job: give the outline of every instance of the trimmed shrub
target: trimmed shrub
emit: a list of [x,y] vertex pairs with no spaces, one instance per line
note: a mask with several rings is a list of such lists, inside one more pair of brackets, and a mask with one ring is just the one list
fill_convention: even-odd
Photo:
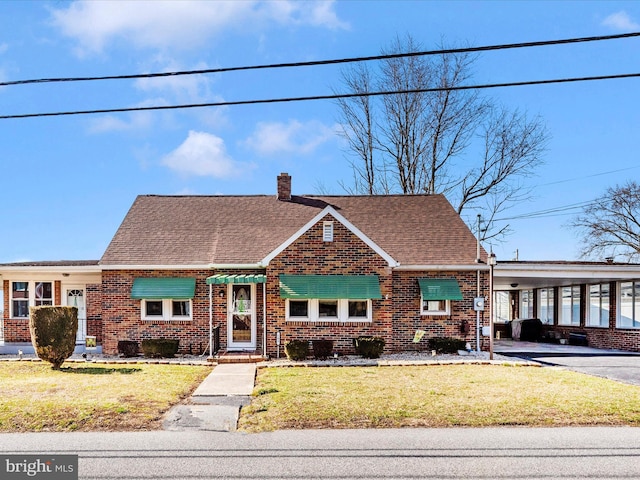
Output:
[[173,358],[179,350],[179,339],[158,338],[156,339],[147,339],[143,340],[141,346],[144,356],[150,358]]
[[309,345],[308,341],[302,340],[291,340],[285,344],[285,352],[289,360],[297,361],[304,360],[309,354]]
[[457,354],[458,350],[465,350],[466,342],[463,340],[450,337],[433,337],[428,339],[428,348],[435,351],[440,354]]
[[363,356],[361,357],[372,359],[379,358],[382,353],[384,349],[385,343],[384,339],[377,337],[372,337],[362,336],[354,339],[354,346],[357,354]]
[[75,349],[78,324],[78,311],[76,307],[64,306],[39,306],[30,308],[29,326],[32,342],[37,355],[40,359],[50,362],[54,370],[59,370],[64,361],[72,355]]
[[118,341],[118,347],[117,345],[118,353],[125,357],[133,357],[137,356],[139,351],[138,348],[139,347],[138,342],[134,341],[124,340],[120,340],[122,341]]
[[315,359],[325,359],[332,356],[333,350],[333,340],[312,340],[313,354]]

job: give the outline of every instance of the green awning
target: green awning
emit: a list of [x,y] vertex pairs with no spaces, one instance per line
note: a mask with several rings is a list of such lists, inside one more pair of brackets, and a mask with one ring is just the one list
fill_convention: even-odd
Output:
[[196,280],[195,278],[135,278],[131,293],[131,299],[189,299],[194,297]]
[[230,275],[219,274],[208,277],[206,280],[206,284],[219,284],[242,283],[266,283],[266,275],[262,274],[250,274]]
[[424,300],[464,300],[457,280],[453,279],[443,279],[423,278],[418,280],[421,292]]
[[280,298],[305,299],[378,299],[382,298],[378,277],[374,275],[280,275]]

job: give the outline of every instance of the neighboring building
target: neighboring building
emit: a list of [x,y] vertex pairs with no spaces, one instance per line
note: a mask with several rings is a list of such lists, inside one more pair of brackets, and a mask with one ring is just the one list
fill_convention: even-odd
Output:
[[[0,265],[4,294],[4,342],[28,342],[28,306],[43,304],[68,304],[82,296],[86,306],[86,332],[97,337],[104,353],[116,354],[118,341],[163,337],[180,339],[181,353],[203,354],[208,347],[212,330],[218,328],[221,349],[255,351],[266,356],[280,355],[285,342],[294,339],[333,339],[336,351],[346,353],[353,351],[353,338],[362,335],[381,336],[388,351],[425,349],[428,337],[459,337],[476,346],[476,320],[488,325],[487,311],[474,311],[474,297],[488,297],[489,269],[483,249],[478,263],[476,239],[443,195],[333,196],[292,196],[291,179],[286,173],[278,177],[277,196],[138,196],[99,262],[51,262]],[[414,343],[416,332],[425,332],[422,341]]]
[[86,335],[93,335],[100,339],[102,334],[101,311],[101,270],[96,259],[91,261],[63,261],[25,262],[0,265],[0,279],[3,285],[3,316],[0,322],[0,353],[15,353],[22,343],[30,343],[30,336],[28,324],[29,307],[41,305],[69,305],[78,307],[79,324],[77,338],[78,343],[83,343]]
[[495,270],[494,284],[497,330],[501,331],[503,323],[518,319],[538,318],[542,321],[545,335],[548,339],[585,340],[589,346],[640,352],[640,265],[605,262],[555,262],[509,261],[499,263]]

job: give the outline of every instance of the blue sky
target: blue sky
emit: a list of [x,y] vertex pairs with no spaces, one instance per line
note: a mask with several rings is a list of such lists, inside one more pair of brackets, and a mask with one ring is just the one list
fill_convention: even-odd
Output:
[[[29,260],[99,259],[137,194],[274,194],[278,172],[292,174],[294,194],[344,193],[338,182],[349,182],[351,175],[342,141],[336,134],[338,113],[335,103],[327,101],[135,113],[0,120],[0,212],[0,263]],[[0,81],[54,77],[95,76],[197,69],[375,55],[398,35],[408,34],[429,49],[441,41],[474,46],[603,35],[640,30],[640,2],[592,1],[537,2],[463,1],[210,2],[4,1],[0,5]],[[543,117],[551,136],[543,167],[527,182],[536,191],[533,199],[502,215],[509,217],[586,202],[602,194],[607,187],[639,177],[638,140],[640,136],[640,79],[491,90],[488,94],[501,105]],[[0,88],[0,113],[9,114],[209,102],[329,94],[339,83],[339,67],[306,68],[153,79],[8,86]],[[640,72],[640,38],[576,45],[484,53],[475,64],[475,84]],[[575,232],[567,227],[568,215],[510,221],[514,234],[493,247],[499,259],[511,259],[517,249],[521,260],[577,259],[580,245]]]

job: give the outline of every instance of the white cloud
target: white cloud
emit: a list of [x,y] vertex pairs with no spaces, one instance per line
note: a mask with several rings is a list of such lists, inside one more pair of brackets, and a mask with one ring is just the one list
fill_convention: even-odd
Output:
[[633,21],[631,17],[624,11],[619,11],[608,16],[603,20],[602,25],[609,27],[615,30],[624,31],[637,30],[640,26],[637,22]]
[[6,43],[0,43],[0,54],[2,54],[6,52],[9,48],[9,45]]
[[122,132],[122,131],[143,130],[150,128],[153,123],[153,116],[151,112],[134,112],[129,114],[126,119],[112,115],[106,115],[91,119],[89,125],[89,133],[104,133],[117,131]]
[[262,122],[258,124],[253,134],[245,141],[245,145],[262,155],[274,155],[283,153],[300,154],[307,154],[311,153],[322,144],[335,137],[335,128],[327,126],[317,121],[302,123],[296,120],[291,120],[287,124],[278,122]]
[[135,1],[104,1],[76,0],[67,8],[51,10],[52,21],[65,35],[78,41],[77,54],[82,55],[100,52],[112,42],[120,40],[135,48],[166,48],[189,49],[201,46],[223,32],[234,29],[246,29],[247,25],[252,25],[255,29],[273,22],[292,25],[309,25],[334,29],[348,27],[335,14],[333,1],[300,2],[291,0],[271,1],[237,1],[233,0],[201,1],[196,0],[168,1],[143,0]]
[[255,167],[250,164],[244,164],[233,160],[226,151],[223,139],[212,134],[202,132],[190,131],[186,140],[177,148],[163,158],[162,163],[181,174],[199,176],[211,176],[217,178],[231,178]]

